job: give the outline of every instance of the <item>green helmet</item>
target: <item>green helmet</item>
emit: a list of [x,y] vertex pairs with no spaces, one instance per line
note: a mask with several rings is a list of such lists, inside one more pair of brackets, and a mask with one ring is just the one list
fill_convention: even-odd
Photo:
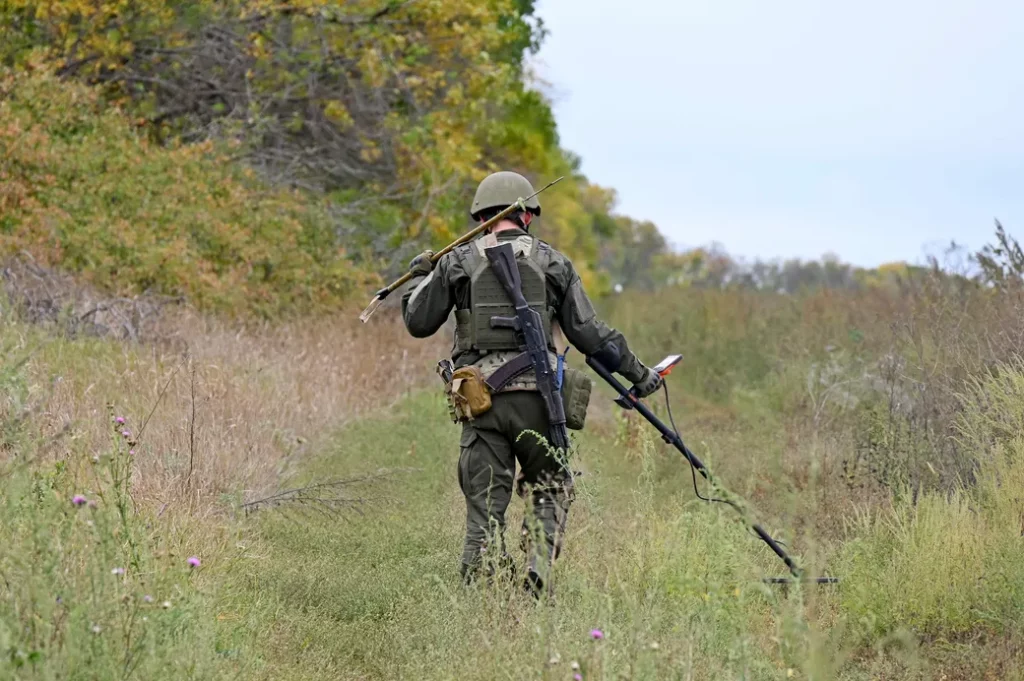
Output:
[[[475,220],[481,212],[491,208],[505,208],[515,203],[520,199],[525,199],[534,195],[534,189],[531,183],[524,177],[517,173],[509,171],[502,171],[491,174],[481,182],[475,194],[470,213]],[[539,216],[542,211],[538,199],[534,197],[525,202],[527,209],[535,215]]]

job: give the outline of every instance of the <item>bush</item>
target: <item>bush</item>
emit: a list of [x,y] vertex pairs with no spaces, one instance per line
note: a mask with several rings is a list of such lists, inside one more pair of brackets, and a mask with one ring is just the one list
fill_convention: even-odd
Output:
[[79,274],[91,283],[126,296],[146,291],[186,298],[200,308],[238,316],[251,312],[266,316],[338,305],[356,287],[366,286],[369,278],[352,266],[334,237],[323,202],[297,192],[267,189],[229,159],[230,149],[208,143],[162,147],[137,134],[126,114],[103,104],[93,89],[60,80],[46,70],[26,72],[0,72],[0,179],[0,214],[1,256],[26,251],[45,263]]
[[974,380],[963,400],[965,407],[958,423],[964,449],[971,452],[977,472],[971,485],[943,494],[932,492],[921,495],[913,504],[906,499],[887,513],[862,516],[853,528],[858,537],[847,543],[843,549],[844,582],[855,585],[844,594],[844,606],[874,633],[886,633],[904,625],[931,635],[949,636],[974,631],[1015,632],[1024,604],[1024,544],[1021,539],[1024,493],[1024,436],[1019,426],[1024,408],[1024,367],[1018,364],[1000,366],[992,376]]

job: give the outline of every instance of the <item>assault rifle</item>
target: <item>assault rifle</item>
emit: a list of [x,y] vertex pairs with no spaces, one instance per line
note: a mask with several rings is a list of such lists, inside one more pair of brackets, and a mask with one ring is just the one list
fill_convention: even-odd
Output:
[[[490,219],[482,223],[447,246],[434,254],[431,258],[431,262],[435,263],[442,257],[459,246],[472,240],[507,217],[511,213],[518,210],[526,211],[526,202],[540,194],[564,178],[563,176],[554,180],[530,196],[519,200],[501,211]],[[386,287],[379,290],[366,308],[360,315],[360,320],[365,324],[381,304],[388,296],[411,279],[413,275],[408,272]]]
[[569,442],[565,413],[560,391],[556,386],[556,379],[550,364],[547,341],[544,331],[543,319],[537,311],[530,307],[523,294],[520,273],[512,245],[507,242],[484,250],[486,256],[497,279],[502,285],[515,307],[515,317],[491,316],[490,323],[492,328],[511,328],[523,336],[525,347],[536,375],[537,387],[543,398],[549,419],[550,428],[549,439],[553,447],[568,452]]

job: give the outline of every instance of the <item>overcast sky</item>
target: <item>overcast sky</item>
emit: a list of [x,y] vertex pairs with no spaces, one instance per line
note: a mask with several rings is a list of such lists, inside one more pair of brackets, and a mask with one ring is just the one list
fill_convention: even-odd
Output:
[[749,257],[817,257],[829,251],[862,266],[897,260],[919,261],[953,239],[974,249],[990,241],[996,216],[1011,233],[1024,238],[1024,0],[776,0],[540,0],[538,11],[550,33],[534,65],[553,101],[563,146],[579,154],[589,179],[619,191],[619,212],[654,221],[674,244],[685,247],[719,241],[733,254]]

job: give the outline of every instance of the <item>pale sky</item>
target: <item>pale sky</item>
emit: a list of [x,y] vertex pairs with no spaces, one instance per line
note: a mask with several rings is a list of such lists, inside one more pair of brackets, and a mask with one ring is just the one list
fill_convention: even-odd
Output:
[[1024,239],[1024,0],[819,0],[541,0],[537,9],[550,33],[533,65],[553,103],[563,146],[582,156],[584,173],[594,182],[618,190],[620,213],[654,221],[671,242],[683,248],[718,241],[731,253],[746,257],[817,257],[832,251],[845,260],[870,267],[891,260],[920,261],[952,240],[975,249],[990,241],[997,216],[1010,233]]

